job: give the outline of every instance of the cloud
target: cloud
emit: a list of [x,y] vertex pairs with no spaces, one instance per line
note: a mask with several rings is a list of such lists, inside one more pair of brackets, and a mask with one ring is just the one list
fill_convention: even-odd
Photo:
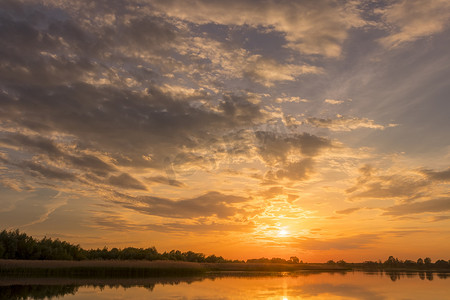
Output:
[[310,175],[313,171],[313,161],[311,158],[307,158],[300,161],[290,163],[286,165],[281,169],[276,172],[276,178],[281,179],[286,178],[290,180],[297,181],[308,179]]
[[[246,49],[240,47],[226,40],[222,41],[215,40],[214,36],[210,37],[206,36],[200,37],[184,37],[181,42],[173,46],[173,50],[183,56],[171,72],[176,73],[184,73],[202,86],[209,88],[213,87],[223,89],[222,83],[230,79],[243,79],[260,84],[266,87],[273,87],[275,83],[296,80],[300,75],[315,74],[322,74],[324,70],[320,67],[311,65],[305,63],[297,64],[290,63],[280,58],[267,57],[260,54],[256,54]],[[166,62],[166,66],[171,64]]]
[[388,25],[390,30],[389,34],[379,40],[381,44],[388,48],[396,48],[407,42],[412,42],[423,37],[429,36],[443,31],[448,27],[450,16],[450,3],[445,0],[432,0],[425,2],[418,0],[404,0],[395,2],[391,5],[378,11],[382,16],[384,22]]
[[357,211],[361,210],[363,208],[357,207],[353,207],[355,208],[350,208],[342,210],[336,211],[335,212],[335,213],[340,214],[350,214]]
[[[19,133],[4,133],[0,141],[6,147],[18,147],[21,151],[29,153],[36,156],[40,156],[39,160],[43,159],[42,154],[46,155],[48,161],[54,164],[58,163],[59,167],[63,167],[68,170],[74,170],[92,172],[100,176],[105,176],[109,173],[115,171],[115,167],[105,162],[101,159],[91,154],[84,153],[78,150],[76,155],[69,153],[69,151],[74,150],[69,145],[58,143],[51,139],[38,135],[26,135]],[[64,176],[60,178],[65,178],[68,176]]]
[[385,209],[384,215],[397,216],[401,216],[405,215],[414,214],[428,213],[450,211],[450,198],[440,198],[438,199],[428,200],[419,202],[415,202],[402,204],[393,206]]
[[359,171],[360,175],[357,179],[357,181],[356,185],[346,190],[347,193],[351,193],[357,190],[371,179],[373,174],[376,172],[376,169],[370,165],[367,164],[361,167],[360,167],[358,171]]
[[0,138],[0,142],[7,145],[16,146],[23,148],[25,150],[32,152],[46,153],[48,155],[52,157],[57,157],[63,154],[56,144],[56,143],[49,139],[38,135],[30,136],[18,133],[6,133]]
[[367,164],[360,169],[360,176],[357,180],[357,184],[345,191],[351,194],[349,199],[372,198],[386,199],[395,198],[399,198],[405,201],[410,201],[416,198],[421,197],[429,190],[430,182],[422,177],[418,177],[417,174],[412,173],[402,174],[376,175],[377,170]]
[[[299,181],[308,179],[314,171],[314,162],[312,158],[319,155],[322,150],[333,147],[330,140],[306,133],[298,134],[283,135],[268,131],[257,131],[255,134],[257,145],[257,151],[266,165],[274,168],[265,173],[263,184],[275,184],[277,180],[287,179],[293,181]],[[306,157],[299,160],[299,156]]]
[[[110,153],[116,164],[122,166],[164,168],[164,158],[183,155],[183,147],[190,153],[192,148],[208,149],[218,142],[226,131],[239,126],[248,126],[262,117],[258,106],[250,102],[244,97],[227,95],[214,111],[204,107],[192,107],[187,103],[172,98],[161,93],[156,89],[150,94],[140,95],[131,92],[110,87],[97,87],[75,84],[71,87],[56,87],[48,90],[37,88],[19,89],[21,96],[18,101],[4,103],[2,112],[4,117],[10,120],[12,126],[27,128],[42,136],[55,132],[72,137],[68,141],[74,142],[95,151]],[[65,154],[49,140],[43,145],[43,139],[27,138],[16,139],[14,143],[45,152],[50,155],[58,156],[79,167],[89,167],[110,171],[114,168],[91,156],[69,156]],[[149,154],[153,157],[150,161],[143,158]],[[126,153],[126,159],[117,153]],[[122,142],[126,136],[127,143]]]
[[310,100],[299,97],[291,96],[293,97],[278,97],[276,100],[277,103],[305,103],[310,102]]
[[324,149],[333,147],[330,140],[306,133],[287,135],[286,136],[268,131],[256,131],[255,135],[258,147],[258,151],[264,161],[268,164],[284,163],[289,155],[293,153],[301,154],[308,157],[313,157],[318,155]]
[[323,0],[311,2],[273,1],[262,2],[249,0],[245,1],[232,0],[225,3],[221,1],[212,1],[192,0],[190,1],[154,1],[154,6],[168,15],[199,24],[215,23],[230,26],[236,25],[241,26],[248,25],[255,28],[262,27],[269,32],[273,30],[283,33],[287,42],[285,46],[302,53],[313,55],[321,55],[329,57],[336,57],[340,55],[342,46],[351,28],[365,26],[366,22],[362,20],[356,4],[349,2],[343,5],[335,5],[333,1]]
[[253,224],[221,223],[205,223],[201,222],[195,223],[190,223],[179,221],[175,223],[168,222],[155,224],[138,222],[134,222],[123,217],[115,214],[102,212],[96,215],[91,218],[92,225],[91,226],[109,230],[120,231],[154,231],[160,233],[167,233],[181,235],[189,233],[210,233],[223,235],[229,232],[248,232],[254,228]]
[[329,99],[325,99],[324,102],[330,104],[335,105],[344,103],[344,101],[342,100]]
[[260,195],[261,195],[266,198],[273,198],[276,196],[280,195],[284,193],[284,188],[280,186],[275,186],[277,187],[272,187],[268,189],[261,192],[260,191]]
[[147,189],[144,184],[141,183],[141,182],[130,175],[126,173],[123,173],[117,176],[111,175],[108,180],[109,183],[120,188],[130,189],[145,190]]
[[361,128],[365,128],[383,130],[389,127],[394,127],[398,125],[394,124],[390,124],[386,126],[378,124],[376,124],[374,120],[372,120],[365,118],[349,117],[345,117],[338,115],[336,119],[327,118],[327,119],[311,117],[306,119],[305,123],[316,127],[323,128],[327,128],[332,131],[349,131]]
[[422,173],[428,177],[429,179],[439,181],[450,181],[450,168],[446,169],[448,170],[440,171],[436,171],[425,169],[420,171]]
[[431,222],[436,222],[448,220],[450,219],[450,215],[443,215],[439,216],[434,216],[431,220]]
[[145,177],[146,181],[157,183],[159,183],[173,186],[178,187],[184,187],[186,186],[184,183],[177,180],[176,179],[162,176],[154,176],[152,177]]
[[323,72],[322,69],[314,66],[304,65],[281,64],[272,59],[263,58],[261,55],[255,55],[246,60],[249,64],[244,70],[244,76],[267,87],[272,87],[276,81],[294,81],[297,76],[304,74],[319,74]]
[[249,198],[224,194],[217,192],[209,192],[200,196],[192,198],[177,200],[173,200],[165,198],[147,196],[139,197],[124,197],[119,195],[119,199],[112,201],[126,208],[134,210],[143,214],[158,216],[169,218],[196,218],[216,216],[217,218],[224,219],[240,214],[245,213],[242,209],[235,207],[235,205],[247,202]]
[[65,171],[55,167],[45,165],[31,161],[24,161],[13,165],[24,168],[27,172],[34,176],[41,176],[48,179],[65,181],[72,180],[76,180],[76,175]]

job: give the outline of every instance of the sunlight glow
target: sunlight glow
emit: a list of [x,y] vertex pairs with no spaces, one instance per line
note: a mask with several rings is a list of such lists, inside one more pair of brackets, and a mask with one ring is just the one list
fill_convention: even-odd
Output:
[[286,229],[282,229],[278,232],[278,236],[281,237],[285,237],[289,235],[289,231],[286,230]]

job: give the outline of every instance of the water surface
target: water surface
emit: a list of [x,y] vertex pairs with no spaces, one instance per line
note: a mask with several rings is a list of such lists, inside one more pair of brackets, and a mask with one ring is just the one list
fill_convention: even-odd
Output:
[[0,299],[63,299],[67,300],[108,299],[120,300],[125,299],[274,299],[282,300],[303,299],[433,299],[450,299],[450,277],[448,273],[417,272],[400,273],[378,272],[373,273],[363,272],[346,272],[330,273],[302,272],[300,273],[275,273],[262,275],[241,273],[203,277],[162,278],[118,279],[52,279],[48,278],[12,279],[0,278]]

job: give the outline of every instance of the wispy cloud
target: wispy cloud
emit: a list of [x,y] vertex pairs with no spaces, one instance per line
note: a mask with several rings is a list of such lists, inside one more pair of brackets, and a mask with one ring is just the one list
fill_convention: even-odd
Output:
[[324,102],[328,104],[336,105],[344,103],[344,101],[342,100],[329,99],[325,99]]
[[427,169],[421,170],[422,173],[426,175],[429,179],[439,181],[450,181],[450,167],[449,169],[442,171],[436,171]]
[[397,124],[391,124],[384,126],[385,125],[376,124],[374,120],[366,119],[368,118],[346,117],[339,115],[335,118],[326,118],[328,119],[311,117],[306,119],[305,123],[314,126],[322,128],[327,128],[333,131],[349,131],[361,128],[365,128],[383,130],[387,128],[397,126]]
[[146,196],[138,197],[122,196],[118,194],[118,199],[112,201],[124,207],[144,214],[172,218],[195,218],[216,216],[221,219],[231,217],[237,214],[245,213],[245,211],[235,206],[235,204],[244,203],[250,200],[241,196],[228,195],[217,192],[210,192],[197,197],[187,199],[173,200],[165,198]]
[[284,33],[286,37],[286,46],[306,54],[317,54],[329,57],[335,57],[341,54],[342,45],[352,27],[363,27],[367,23],[360,17],[360,13],[356,5],[348,3],[344,6],[335,6],[331,1],[321,0],[313,3],[301,2],[294,3],[285,1],[279,2],[270,1],[262,3],[251,1],[229,1],[225,3],[218,1],[210,1],[192,0],[188,4],[184,1],[155,1],[155,6],[171,16],[201,24],[213,23],[243,26],[247,24],[254,27],[262,26],[267,31],[275,30]]
[[391,5],[378,11],[382,16],[384,20],[391,28],[388,35],[379,40],[385,47],[392,48],[398,47],[407,42],[409,42],[441,32],[448,26],[448,22],[450,18],[450,5],[448,1],[442,0],[430,0],[425,4],[419,0],[413,0],[409,1],[401,1],[395,2]]
[[411,214],[432,213],[448,211],[450,210],[450,198],[442,198],[438,199],[435,199],[417,202],[407,203],[393,206],[385,209],[384,215],[399,216],[407,215]]
[[357,211],[361,210],[361,208],[359,207],[353,207],[355,208],[350,208],[342,210],[335,211],[335,213],[340,214],[350,214]]

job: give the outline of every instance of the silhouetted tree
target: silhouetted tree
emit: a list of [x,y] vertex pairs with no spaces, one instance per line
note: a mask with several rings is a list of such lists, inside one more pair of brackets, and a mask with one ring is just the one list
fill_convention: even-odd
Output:
[[410,260],[406,260],[403,262],[404,266],[408,267],[412,267],[416,265],[416,263],[414,261]]
[[389,257],[383,264],[388,267],[394,267],[398,266],[399,262],[398,258],[394,258],[393,256],[389,256]]
[[339,265],[344,265],[347,263],[345,261],[341,259],[342,260],[340,260],[336,263]]
[[289,263],[290,262],[295,264],[299,263],[299,259],[295,256],[294,256],[290,257]]
[[435,262],[435,266],[439,268],[446,268],[450,267],[450,265],[448,261],[442,260],[438,260]]

